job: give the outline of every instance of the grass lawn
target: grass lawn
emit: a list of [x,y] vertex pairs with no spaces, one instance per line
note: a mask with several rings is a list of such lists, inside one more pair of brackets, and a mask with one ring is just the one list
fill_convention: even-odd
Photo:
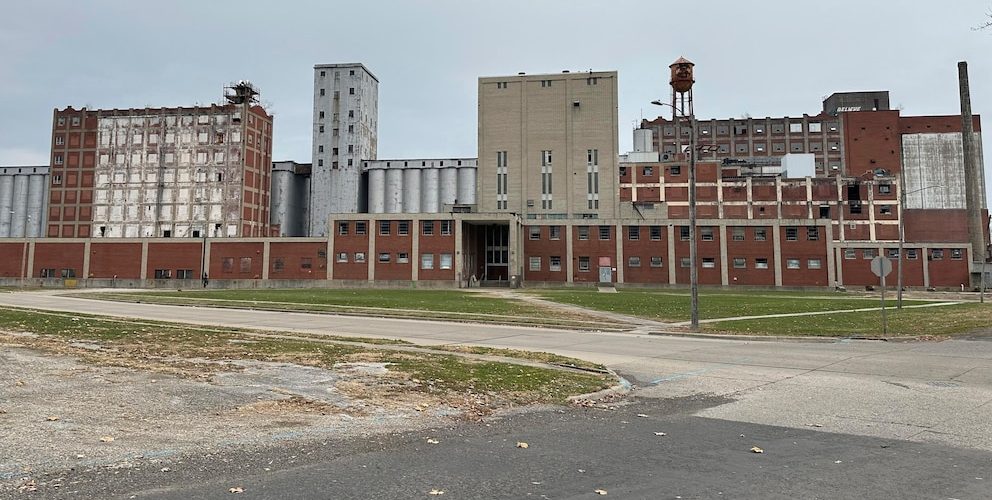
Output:
[[[876,298],[862,298],[819,292],[807,294],[796,292],[764,292],[742,293],[738,291],[702,291],[700,295],[700,319],[775,314],[824,311],[878,307],[881,302]],[[596,310],[607,311],[661,321],[686,321],[690,319],[690,299],[688,290],[684,291],[622,290],[617,293],[600,293],[595,290],[536,290],[527,292],[546,299]],[[904,305],[922,304],[926,302],[904,300]],[[894,300],[886,303],[894,306]]]
[[[703,331],[749,334],[837,336],[882,336],[882,324],[880,311],[840,313],[824,315],[787,317],[717,322],[702,325]],[[888,335],[939,336],[958,334],[985,328],[992,328],[992,304],[968,303],[936,307],[901,309],[887,309]]]
[[527,302],[456,290],[343,289],[236,289],[232,290],[156,291],[87,293],[82,297],[99,299],[167,304],[192,305],[296,311],[345,313],[440,319],[590,328],[608,328],[612,326],[590,317],[585,317]]
[[[374,346],[358,345],[352,342],[375,340],[326,337],[307,339],[279,338],[277,333],[245,330],[201,327],[188,325],[12,308],[0,308],[0,339],[5,342],[73,355],[95,363],[166,372],[186,376],[204,376],[223,368],[197,360],[251,360],[284,362],[333,369],[335,364],[355,361],[388,363],[391,370],[425,382],[416,389],[436,395],[493,392],[506,404],[561,403],[569,396],[597,391],[610,385],[613,377],[600,374],[575,372],[503,362],[478,361],[452,354],[391,349],[388,344]],[[11,335],[3,332],[38,334],[34,337]],[[513,351],[501,351],[500,355],[511,356]],[[532,355],[521,354],[520,358],[535,359]]]

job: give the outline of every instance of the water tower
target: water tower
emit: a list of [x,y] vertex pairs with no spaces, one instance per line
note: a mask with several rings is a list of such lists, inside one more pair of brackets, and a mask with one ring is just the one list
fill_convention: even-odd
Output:
[[675,120],[676,114],[676,109],[680,111],[684,117],[694,116],[693,110],[692,87],[694,83],[694,79],[693,70],[694,64],[683,57],[681,57],[670,65],[670,84],[672,88],[672,96],[673,120]]

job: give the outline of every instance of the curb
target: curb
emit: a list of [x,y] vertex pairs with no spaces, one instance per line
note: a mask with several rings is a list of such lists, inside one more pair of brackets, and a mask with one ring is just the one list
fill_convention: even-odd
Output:
[[570,402],[575,403],[585,400],[592,401],[600,400],[612,396],[622,396],[631,392],[634,386],[627,380],[612,370],[608,370],[608,373],[618,379],[618,383],[610,387],[593,393],[571,396],[566,399]]

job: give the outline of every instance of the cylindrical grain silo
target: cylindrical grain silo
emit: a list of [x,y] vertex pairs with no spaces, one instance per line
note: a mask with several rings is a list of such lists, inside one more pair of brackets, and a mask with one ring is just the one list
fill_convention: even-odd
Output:
[[369,175],[368,193],[369,193],[368,207],[370,213],[385,213],[385,187],[386,183],[385,179],[386,175],[385,170],[380,168],[375,168],[368,171]]
[[419,213],[421,210],[421,174],[419,169],[415,168],[405,168],[403,171],[404,178],[403,193],[403,204],[402,213]]
[[13,205],[13,199],[14,175],[0,175],[0,237],[11,237],[11,212]]
[[17,175],[14,180],[13,201],[11,211],[13,211],[11,225],[11,237],[24,237],[27,211],[28,193],[29,189],[28,184],[28,175]]
[[457,185],[457,169],[453,167],[440,168],[440,191],[440,209],[444,209],[444,206],[456,203],[458,194]]
[[457,196],[459,204],[475,204],[476,176],[476,167],[463,166],[458,169],[458,194]]
[[634,137],[633,146],[635,152],[653,152],[653,133],[651,129],[634,129]]
[[40,236],[40,224],[45,205],[47,175],[34,173],[29,176],[28,186],[27,209],[26,214],[29,220],[26,220],[25,236],[29,237],[36,237]]
[[435,168],[422,168],[421,183],[421,211],[424,213],[436,213],[440,211],[440,188],[439,171]]
[[385,171],[385,213],[399,213],[402,211],[403,189],[403,173],[402,169],[396,168],[387,168]]

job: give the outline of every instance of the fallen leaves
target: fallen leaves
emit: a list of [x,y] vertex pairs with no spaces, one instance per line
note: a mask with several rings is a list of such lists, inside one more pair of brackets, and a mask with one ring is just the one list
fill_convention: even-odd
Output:
[[443,490],[433,489],[427,494],[435,496],[442,495],[445,493]]
[[654,435],[657,436],[667,436],[667,433],[663,432],[654,432]]
[[599,495],[604,496],[608,494],[607,490],[601,489],[598,489],[594,490],[594,492]]
[[233,494],[237,494],[245,492],[243,491],[245,490],[241,487],[231,487],[228,491]]
[[646,414],[638,414],[635,416],[642,418],[647,418],[650,416]]
[[109,436],[104,436],[99,439],[99,441],[105,443],[109,443],[114,442],[115,438],[111,436],[107,435]]
[[526,442],[517,442],[516,445],[517,448],[520,448],[525,449],[529,448],[529,444]]
[[439,444],[439,440],[432,438],[427,438],[426,441],[429,444]]
[[749,450],[752,452],[757,454],[761,454],[765,452],[764,451],[762,448],[755,446],[754,446]]
[[47,421],[52,422],[58,421],[61,419],[57,416],[48,416],[46,419]]

